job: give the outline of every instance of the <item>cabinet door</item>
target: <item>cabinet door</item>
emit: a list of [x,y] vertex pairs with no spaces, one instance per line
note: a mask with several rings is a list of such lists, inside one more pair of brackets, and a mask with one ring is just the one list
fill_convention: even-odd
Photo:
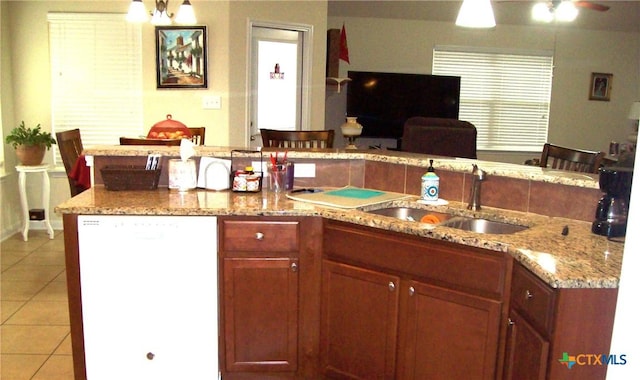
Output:
[[342,378],[357,379],[394,379],[397,336],[398,289],[399,283],[398,277],[324,260],[323,268],[321,334],[321,367],[326,375]]
[[404,319],[400,324],[406,323],[403,327],[404,334],[399,352],[400,363],[398,379],[494,379],[499,335],[501,302],[426,284],[410,281],[403,288],[403,292],[407,292],[407,308]]
[[515,311],[511,309],[510,316],[505,359],[505,365],[504,378],[515,380],[542,380],[546,378],[547,363],[549,350],[549,342],[542,337],[532,326]]
[[224,262],[224,341],[227,371],[296,371],[298,350],[298,287],[297,260],[288,258],[257,258],[249,259],[227,258]]

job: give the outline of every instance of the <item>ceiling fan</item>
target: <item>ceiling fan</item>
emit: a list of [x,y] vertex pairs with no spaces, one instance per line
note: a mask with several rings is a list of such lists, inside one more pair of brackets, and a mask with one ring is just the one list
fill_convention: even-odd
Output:
[[609,10],[610,7],[605,5],[588,1],[555,0],[552,1],[536,2],[532,9],[532,16],[535,20],[545,22],[550,22],[554,20],[564,22],[570,22],[576,19],[578,15],[578,8],[583,8],[603,12]]
[[609,10],[610,8],[609,6],[589,1],[574,1],[574,5],[577,7],[580,7],[602,12]]

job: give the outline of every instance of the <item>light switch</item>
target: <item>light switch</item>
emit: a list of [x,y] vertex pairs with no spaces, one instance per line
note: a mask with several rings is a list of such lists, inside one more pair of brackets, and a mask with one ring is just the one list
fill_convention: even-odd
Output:
[[203,99],[203,109],[221,109],[221,97],[219,96],[204,96]]

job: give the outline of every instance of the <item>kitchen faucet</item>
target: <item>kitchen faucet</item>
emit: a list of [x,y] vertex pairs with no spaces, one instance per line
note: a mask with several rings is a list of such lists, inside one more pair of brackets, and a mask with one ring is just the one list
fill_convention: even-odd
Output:
[[472,174],[473,178],[471,190],[470,194],[469,203],[467,209],[471,210],[476,211],[481,209],[480,201],[481,191],[481,182],[485,180],[485,172],[481,169],[475,164],[473,164]]

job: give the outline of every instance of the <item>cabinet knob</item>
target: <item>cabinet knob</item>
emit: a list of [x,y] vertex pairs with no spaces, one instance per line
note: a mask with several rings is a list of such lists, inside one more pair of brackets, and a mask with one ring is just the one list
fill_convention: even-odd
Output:
[[531,292],[527,289],[525,293],[525,297],[526,299],[530,299],[534,296],[532,292]]
[[255,235],[256,240],[260,240],[260,241],[264,240],[264,233],[260,232],[257,232]]
[[415,294],[415,288],[411,286],[410,288],[409,286],[409,295],[412,296]]
[[298,268],[298,266],[296,262],[293,262],[291,265],[291,269],[293,272],[297,272]]
[[513,326],[514,324],[513,320],[510,318],[508,318],[508,324],[509,326]]
[[146,354],[146,358],[149,360],[153,360],[155,356],[156,355],[151,352],[149,352]]
[[390,291],[394,291],[395,289],[395,283],[392,281],[390,281],[388,285],[388,287]]

